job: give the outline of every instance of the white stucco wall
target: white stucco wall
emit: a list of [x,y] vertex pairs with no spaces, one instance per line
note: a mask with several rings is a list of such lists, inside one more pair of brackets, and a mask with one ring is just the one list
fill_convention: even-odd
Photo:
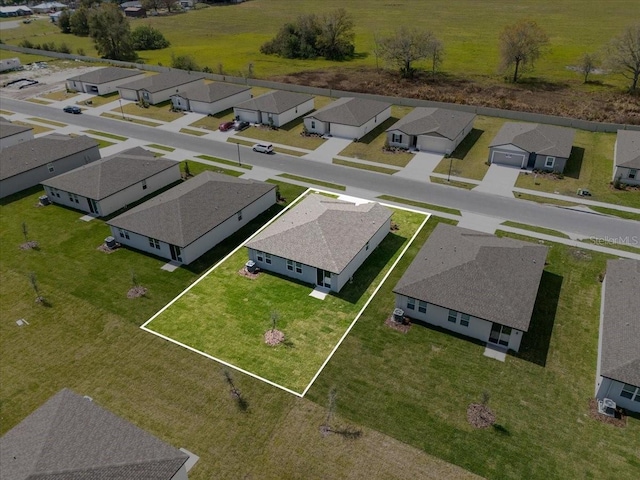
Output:
[[316,268],[302,263],[302,272],[298,274],[295,270],[295,264],[293,271],[287,269],[287,260],[278,256],[272,255],[270,264],[266,262],[266,258],[263,251],[263,259],[261,262],[258,258],[258,251],[254,249],[248,248],[248,258],[254,261],[261,270],[269,271],[283,275],[311,285],[315,285],[316,279]]
[[98,147],[96,146],[92,148],[66,157],[53,162],[53,172],[49,171],[48,165],[42,166],[0,181],[0,198],[23,190],[37,185],[43,181],[65,172],[94,161],[100,159],[100,153]]
[[329,129],[330,134],[335,137],[350,139],[359,139],[374,129],[389,118],[391,113],[391,106],[379,114],[369,120],[361,126],[354,126],[332,123]]
[[28,130],[26,131],[9,136],[0,139],[0,149],[16,145],[25,141],[32,140],[33,138],[33,130]]
[[[291,121],[310,112],[314,109],[314,97],[305,102],[285,112],[281,113],[277,115],[273,115],[274,121],[274,125],[278,127],[282,126]],[[268,120],[264,114],[263,117],[263,123],[268,123]]]
[[316,133],[322,135],[324,135],[327,131],[327,123],[323,122],[312,117],[304,118],[303,122],[305,127],[308,132]]
[[85,212],[90,213],[90,209],[87,198],[79,195],[70,196],[69,192],[55,189],[48,186],[44,186],[45,193],[46,193],[52,203],[65,206]]
[[[488,342],[493,323],[476,317],[470,316],[468,326],[461,326],[459,314],[456,323],[448,321],[449,309],[429,303],[427,303],[426,314],[418,311],[419,304],[417,299],[415,303],[415,310],[408,309],[407,305],[408,301],[408,297],[396,293],[396,306],[404,310],[406,316],[418,320],[455,332],[459,334],[483,341]],[[508,348],[517,352],[520,348],[523,332],[513,328],[510,338]]]

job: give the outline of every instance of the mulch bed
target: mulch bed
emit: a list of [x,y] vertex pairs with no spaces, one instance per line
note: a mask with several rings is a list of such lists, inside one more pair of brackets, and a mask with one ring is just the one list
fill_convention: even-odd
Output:
[[127,294],[127,298],[138,298],[143,296],[147,293],[148,289],[144,287],[140,286],[137,286],[130,288]]
[[467,420],[469,424],[476,428],[487,428],[493,425],[496,420],[495,415],[488,406],[481,404],[470,404],[467,410]]
[[264,337],[265,343],[271,346],[274,346],[284,342],[285,337],[283,332],[275,329],[271,329],[264,333]]
[[256,272],[252,273],[251,273],[244,267],[237,272],[237,273],[242,276],[243,276],[252,280],[255,280],[260,275],[260,271],[256,269]]
[[97,250],[107,254],[110,254],[114,252],[118,249],[119,249],[121,245],[119,244],[115,244],[117,245],[113,248],[108,247],[107,245],[103,243],[98,248],[97,246]]
[[31,240],[21,244],[19,248],[22,250],[25,250],[38,249],[39,245],[37,241],[35,241]]
[[386,326],[402,333],[407,333],[411,327],[411,324],[408,318],[405,317],[405,321],[401,324],[393,319],[393,316],[389,316],[384,323]]
[[623,413],[617,411],[616,417],[610,417],[606,415],[600,414],[597,407],[597,401],[594,397],[589,400],[589,416],[594,419],[600,422],[622,428],[626,426],[627,422],[626,417]]

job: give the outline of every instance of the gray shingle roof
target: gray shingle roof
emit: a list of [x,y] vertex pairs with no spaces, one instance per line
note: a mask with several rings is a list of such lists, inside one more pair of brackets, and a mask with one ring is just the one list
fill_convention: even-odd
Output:
[[534,152],[537,154],[569,158],[575,134],[575,130],[568,128],[542,124],[523,123],[515,122],[506,122],[491,142],[490,147],[512,144],[530,153]]
[[215,82],[208,84],[202,84],[192,87],[185,91],[182,91],[177,94],[181,97],[194,101],[208,103],[212,103],[224,99],[242,92],[250,90],[250,87],[224,83]]
[[241,109],[259,111],[268,113],[279,114],[289,110],[308,101],[313,99],[313,96],[305,94],[278,90],[278,91],[269,92],[257,97],[241,103],[235,107]]
[[93,148],[97,148],[97,141],[84,135],[73,137],[56,133],[37,138],[4,148],[0,157],[0,179],[5,179],[75,154]]
[[390,219],[392,212],[387,208],[375,203],[356,204],[316,194],[311,194],[249,242],[247,247],[339,274],[363,248],[384,223]]
[[499,238],[493,235],[443,224],[438,225],[395,287],[393,292],[524,331],[528,330],[547,253],[547,247],[508,238]]
[[194,81],[203,79],[205,75],[194,72],[186,72],[177,70],[153,75],[134,81],[118,85],[118,88],[134,90],[145,90],[151,93],[157,92],[180,86]]
[[0,117],[0,138],[5,138],[22,133],[26,131],[33,130],[33,128],[31,127],[16,124],[11,122],[3,117]]
[[154,157],[153,153],[139,147],[135,147],[77,168],[42,182],[43,185],[97,200],[103,199],[126,188],[163,171],[176,166],[178,162],[172,160]]
[[640,261],[628,259],[608,260],[604,290],[604,300],[602,326],[602,344],[600,374],[605,377],[640,387]]
[[101,84],[119,80],[123,80],[130,77],[142,74],[143,72],[139,70],[116,67],[105,67],[80,75],[68,78],[67,81],[79,81],[99,85]]
[[617,133],[616,146],[615,165],[622,167],[636,169],[640,169],[640,131],[619,130]]
[[433,134],[441,136],[450,140],[454,140],[477,116],[473,113],[437,108],[418,107],[402,118],[386,131],[393,131],[398,130],[408,135],[412,136]]
[[206,171],[191,179],[153,198],[110,220],[109,225],[146,236],[181,247],[185,247],[225,221],[275,188],[275,185],[253,180],[247,180]]
[[347,97],[339,99],[324,107],[306,116],[305,118],[313,118],[323,122],[355,126],[360,126],[384,111],[392,105],[389,103],[359,98]]
[[32,413],[0,439],[0,480],[132,480],[170,480],[188,459],[188,455],[167,444],[131,423],[113,414],[86,398],[80,396],[68,389],[63,389]]

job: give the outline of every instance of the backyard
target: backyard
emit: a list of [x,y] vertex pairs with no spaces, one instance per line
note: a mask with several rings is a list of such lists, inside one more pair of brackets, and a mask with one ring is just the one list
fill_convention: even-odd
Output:
[[[392,220],[402,228],[397,232],[391,232],[355,274],[352,282],[343,288],[339,294],[331,294],[322,301],[309,296],[314,287],[264,271],[255,280],[239,274],[247,260],[247,251],[242,247],[145,326],[148,329],[298,393],[302,393],[398,256],[425,219],[424,215],[396,209]],[[274,319],[278,330],[285,333],[285,343],[274,347],[268,346],[263,339],[265,332],[271,328]]]

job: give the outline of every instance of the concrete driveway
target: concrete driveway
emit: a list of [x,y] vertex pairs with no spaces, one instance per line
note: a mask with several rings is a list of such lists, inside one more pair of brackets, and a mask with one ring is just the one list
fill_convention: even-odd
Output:
[[312,152],[301,157],[320,161],[331,164],[333,159],[343,150],[352,143],[352,140],[340,138],[332,137],[326,140],[322,145]]
[[427,152],[417,152],[409,163],[405,166],[403,170],[396,174],[394,176],[403,178],[418,179],[428,181],[430,175],[443,158],[442,154]]
[[516,181],[521,171],[520,168],[503,165],[492,164],[479,185],[472,190],[497,195],[509,197],[513,197],[513,189]]

